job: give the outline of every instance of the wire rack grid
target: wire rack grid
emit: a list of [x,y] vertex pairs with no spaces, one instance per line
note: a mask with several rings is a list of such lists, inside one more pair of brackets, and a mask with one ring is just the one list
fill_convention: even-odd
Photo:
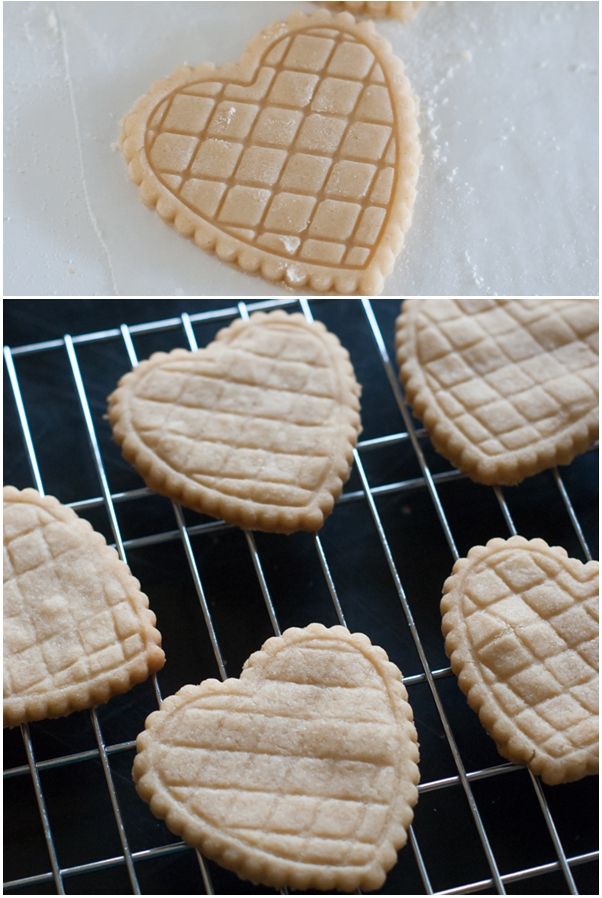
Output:
[[[360,535],[395,601],[395,611],[370,610],[365,628],[369,635],[396,618],[389,642],[402,632],[399,662],[414,710],[423,755],[419,801],[407,844],[382,893],[504,894],[527,888],[536,893],[586,894],[598,856],[585,806],[595,806],[595,789],[582,783],[557,788],[562,800],[525,769],[501,760],[470,716],[448,665],[441,663],[441,636],[431,631],[439,595],[432,596],[430,618],[414,599],[415,579],[409,572],[416,559],[405,559],[391,521],[408,514],[414,531],[411,502],[419,502],[428,523],[427,539],[440,542],[438,555],[445,574],[479,531],[482,543],[491,536],[517,533],[512,503],[502,489],[478,487],[439,460],[406,404],[387,345],[392,342],[379,321],[383,301],[357,300],[352,304],[362,352],[379,371],[378,391],[389,391],[384,404],[388,426],[360,440],[354,454],[354,473],[335,510],[363,507]],[[21,869],[5,880],[5,893],[82,893],[82,882],[87,892],[144,894],[170,890],[177,881],[180,893],[270,892],[240,882],[170,835],[125,784],[135,745],[135,737],[114,741],[112,722],[105,709],[87,711],[90,744],[78,751],[61,735],[63,750],[47,749],[37,724],[21,726],[22,762],[5,766],[4,781],[18,797],[20,784],[27,782],[31,797]],[[31,484],[44,494],[44,444],[30,424],[30,412],[17,369],[21,359],[59,352],[66,360],[98,494],[68,502],[80,515],[106,514],[106,530],[122,559],[131,564],[136,551],[159,551],[163,545],[179,542],[205,629],[205,652],[221,679],[238,674],[235,661],[229,662],[223,649],[224,630],[212,583],[207,585],[201,539],[221,540],[233,529],[222,522],[193,516],[170,502],[175,527],[166,530],[164,505],[156,526],[142,535],[124,536],[121,515],[133,508],[138,519],[154,494],[144,485],[112,490],[101,431],[107,425],[93,409],[80,356],[84,348],[119,344],[130,366],[138,365],[137,341],[146,335],[160,341],[170,333],[178,345],[198,349],[197,327],[218,326],[262,308],[300,309],[308,319],[328,311],[328,300],[282,299],[223,305],[211,310],[4,349],[5,367],[28,464]],[[88,764],[100,772],[94,788],[108,799],[107,824],[113,828],[112,852],[103,846],[92,859],[81,860],[65,848],[64,817],[51,776],[80,770]],[[274,556],[264,535],[238,531],[262,606],[254,604],[253,619],[263,617],[247,638],[254,649],[271,633],[278,635],[290,613],[283,602],[274,600],[274,571],[291,559],[277,536]],[[305,542],[322,580],[319,617],[304,609],[305,623],[316,618],[357,628],[358,606],[349,601],[343,567],[350,565],[338,531],[331,537],[327,526]],[[546,499],[582,558],[589,560],[593,553],[563,475],[555,468],[545,481]],[[522,856],[512,830],[521,828],[511,816],[504,820],[502,804],[511,794],[512,807],[525,815],[535,854]],[[477,521],[468,538],[460,515],[477,495],[496,522]],[[163,671],[142,692],[143,716],[161,703]],[[28,867],[29,832],[37,827],[38,870]],[[378,463],[378,454],[403,460],[400,478],[388,476],[388,462]],[[172,644],[181,652],[191,637],[179,631]],[[142,686],[123,705],[123,716],[131,714]],[[77,821],[78,833],[93,823],[83,817]],[[140,579],[154,606],[152,584]],[[335,322],[340,320],[341,301],[335,302]]]

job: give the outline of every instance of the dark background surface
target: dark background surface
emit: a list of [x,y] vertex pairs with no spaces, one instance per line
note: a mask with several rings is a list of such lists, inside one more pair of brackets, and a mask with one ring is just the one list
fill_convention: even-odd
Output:
[[[440,630],[439,598],[454,561],[408,440],[360,451],[371,488],[418,479],[417,485],[375,493],[376,504],[431,670],[448,667]],[[151,546],[127,546],[130,539],[177,529],[170,502],[155,495],[115,504],[129,563],[156,611],[168,662],[158,677],[163,696],[218,672],[181,541],[176,539]],[[349,628],[366,632],[408,676],[423,671],[366,500],[361,496],[339,503],[319,534]],[[67,503],[100,496],[99,482],[66,352],[62,346],[14,359],[45,490]],[[193,536],[192,545],[229,676],[237,676],[246,657],[273,633],[244,535],[234,527]],[[236,309],[236,300],[139,299],[20,300],[5,300],[4,341],[12,347],[72,335],[217,309]],[[64,869],[122,854],[101,764],[92,759],[40,771],[59,862]],[[473,781],[474,795],[502,875],[554,861],[556,857],[532,783],[524,770]],[[485,857],[462,787],[453,784],[421,793],[413,828],[434,890],[449,889],[490,877]],[[288,537],[256,533],[258,551],[281,629],[317,620],[332,626],[337,620],[311,537],[303,533]],[[405,430],[360,300],[312,300],[312,313],[334,331],[349,350],[362,389],[363,440]],[[121,457],[104,416],[106,397],[130,363],[120,338],[76,344],[76,351],[111,492],[137,489],[143,482]],[[50,870],[29,774],[5,779],[5,882]],[[545,472],[503,492],[519,532],[528,537],[540,536],[578,558],[584,557],[551,472]],[[460,553],[508,531],[493,491],[462,478],[439,484],[438,491]],[[568,857],[597,850],[597,780],[588,778],[574,784],[543,789]],[[135,794],[130,776],[133,749],[110,754],[110,763],[131,851],[136,852],[178,841]],[[504,763],[450,675],[435,681],[466,770],[475,771]],[[421,748],[421,781],[425,783],[458,774],[428,685],[418,683],[408,686]],[[188,850],[134,862],[143,894],[197,894],[204,889],[193,851]],[[84,712],[63,719],[30,725],[35,756],[41,761],[97,747],[88,714]],[[98,710],[103,737],[108,745],[134,740],[155,703],[152,687],[147,682]],[[598,545],[597,451],[591,450],[560,472],[593,552]],[[22,488],[33,484],[10,385],[5,376],[5,481]],[[117,894],[132,893],[124,865],[64,877],[67,893]],[[424,892],[413,851],[407,846],[381,892],[389,895]],[[159,349],[187,346],[185,331],[179,326],[133,337],[139,359]],[[561,872],[553,871],[506,885],[510,893],[561,894],[568,890]],[[392,360],[397,300],[376,300],[373,307]],[[246,894],[272,891],[250,886],[209,862],[215,892]],[[20,732],[5,731],[5,768],[26,764]],[[597,894],[597,864],[589,863],[572,868],[580,892]],[[198,345],[205,345],[229,319],[194,323]],[[112,542],[108,517],[102,506],[80,512]],[[420,442],[432,473],[451,470],[424,437]],[[51,881],[7,890],[8,894],[54,893]],[[361,481],[354,470],[344,493],[361,491]],[[209,520],[186,510],[188,525]]]
[[13,346],[61,337],[65,334],[87,333],[112,328],[121,323],[134,324],[177,316],[184,312],[190,313],[235,307],[238,300],[212,299],[113,298],[33,299],[4,299],[4,342]]

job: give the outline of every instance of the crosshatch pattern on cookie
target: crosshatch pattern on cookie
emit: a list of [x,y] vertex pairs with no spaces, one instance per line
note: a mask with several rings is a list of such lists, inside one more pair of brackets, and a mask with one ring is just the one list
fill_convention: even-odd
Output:
[[[49,497],[41,497],[32,491],[30,497],[8,486],[4,492],[4,676],[5,722],[18,723],[13,718],[37,719],[41,716],[56,716],[105,700],[115,692],[122,692],[163,665],[163,653],[159,647],[160,635],[154,628],[154,617],[137,581],[101,536],[84,521]],[[92,689],[97,700],[88,702],[88,689]],[[65,521],[65,511],[72,519]]]
[[155,175],[194,213],[216,222],[231,235],[287,258],[344,268],[365,268],[386,225],[389,203],[394,191],[396,147],[393,112],[383,72],[370,48],[342,30],[315,26],[279,40],[265,51],[252,85],[206,80],[182,86],[160,102],[150,117],[145,150]]
[[[471,451],[489,459],[503,458],[510,453],[526,451],[542,441],[560,439],[564,428],[579,427],[583,418],[591,418],[593,432],[597,424],[598,380],[598,314],[595,300],[560,300],[446,299],[407,302],[398,323],[398,356],[411,403],[417,398],[422,410],[432,401],[442,419],[454,429]],[[459,445],[454,455],[462,454]]]
[[[527,763],[549,783],[560,782],[598,770],[598,563],[584,565],[568,557],[564,550],[549,547],[542,539],[529,542],[517,536],[509,541],[494,540],[484,549],[472,550],[458,573],[445,584],[442,606],[446,646],[465,693],[478,685],[471,704],[484,715],[484,724],[491,731],[503,756]],[[510,721],[510,733],[504,721]]]
[[[182,501],[206,513],[220,515],[233,522],[282,531],[320,528],[350,472],[352,448],[359,432],[359,391],[347,353],[335,337],[320,323],[308,324],[301,315],[276,312],[254,314],[248,322],[238,320],[220,332],[216,341],[196,353],[180,350],[154,356],[124,379],[109,401],[109,414],[117,439],[127,448],[134,435],[141,445],[181,478]],[[171,495],[171,488],[148,473],[149,464],[142,462],[150,485]],[[134,446],[125,455],[140,468],[140,460]],[[192,496],[187,485],[203,491]]]
[[[146,731],[139,737],[134,773],[142,797],[169,812],[170,825],[190,839],[186,821],[195,821],[195,842],[225,865],[256,881],[282,885],[351,888],[360,883],[374,889],[396,858],[396,851],[404,842],[417,797],[418,753],[412,714],[397,668],[361,634],[350,635],[344,628],[312,624],[304,630],[290,630],[267,644],[247,661],[240,680],[214,681],[184,688],[147,721]],[[242,850],[250,853],[243,859],[234,857]]]

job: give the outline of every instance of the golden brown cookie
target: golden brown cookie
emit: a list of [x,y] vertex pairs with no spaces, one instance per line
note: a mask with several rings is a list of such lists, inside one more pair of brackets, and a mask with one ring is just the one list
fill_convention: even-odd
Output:
[[598,437],[598,301],[594,299],[528,299],[418,299],[405,301],[396,328],[397,355],[406,397],[424,424],[436,449],[473,480],[487,484],[512,484],[557,464],[567,464],[579,453],[586,451]]
[[141,198],[184,236],[243,270],[298,289],[306,286],[318,292],[379,294],[401,248],[411,220],[421,155],[418,137],[417,105],[402,65],[369,22],[357,23],[348,12],[333,16],[322,9],[309,16],[298,13],[264,30],[249,44],[239,63],[215,68],[211,64],[177,69],[169,78],[156,82],[124,119],[120,143],[132,180],[140,186]]
[[470,550],[467,557],[457,561],[444,586],[441,608],[446,651],[463,692],[505,759],[526,764],[549,785],[575,780],[598,771],[598,562],[583,563],[569,557],[563,548],[549,546],[544,540],[515,536],[507,540],[497,538]]
[[139,735],[133,774],[139,794],[174,833],[244,879],[276,887],[330,890],[376,889],[381,886],[406,840],[418,794],[418,750],[412,712],[398,669],[364,634],[351,634],[344,628],[312,624],[303,629],[293,628],[270,640],[246,661],[240,679],[207,680],[197,686],[186,686],[147,718],[145,730]]
[[350,473],[354,448],[360,429],[358,385],[347,352],[320,322],[308,322],[301,314],[256,313],[247,320],[238,319],[221,331],[210,345],[193,353],[179,348],[168,354],[158,353],[124,376],[109,400],[109,418],[124,455],[153,489],[201,513],[217,517],[244,528],[289,533],[299,530],[314,532],[321,527]]
[[24,722],[63,716],[101,703],[141,682],[164,665],[164,653],[160,647],[161,635],[155,627],[155,618],[138,582],[99,532],[52,496],[42,496],[33,489],[18,490],[10,486],[4,488],[4,724],[12,727]]

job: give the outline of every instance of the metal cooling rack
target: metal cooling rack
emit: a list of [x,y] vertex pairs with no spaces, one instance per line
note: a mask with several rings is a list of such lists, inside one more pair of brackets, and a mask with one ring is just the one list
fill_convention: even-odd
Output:
[[[466,713],[467,726],[473,725],[463,697],[455,692],[450,667],[432,665],[423,627],[415,622],[416,607],[408,597],[392,543],[393,532],[378,504],[387,496],[406,503],[412,495],[426,496],[433,522],[447,545],[449,569],[460,554],[442,489],[455,482],[469,483],[456,469],[433,470],[432,453],[425,430],[415,422],[405,402],[378,318],[379,301],[357,300],[368,337],[361,349],[385,376],[396,410],[386,434],[361,440],[354,452],[354,475],[338,504],[364,503],[381,565],[389,572],[398,603],[399,623],[415,652],[417,670],[405,677],[421,743],[428,746],[431,730],[437,734],[439,751],[450,753],[451,774],[424,779],[408,843],[382,891],[395,894],[436,893],[446,894],[528,892],[579,894],[576,876],[586,865],[595,870],[598,850],[574,850],[583,841],[579,829],[585,798],[595,804],[596,786],[570,785],[557,788],[568,803],[568,818],[553,793],[525,769],[502,761],[493,749],[484,765],[470,768],[461,729],[451,719]],[[25,762],[4,770],[4,781],[27,781],[35,798],[30,825],[40,827],[49,860],[45,871],[33,874],[26,871],[4,884],[5,894],[77,893],[77,883],[88,882],[86,890],[101,894],[149,893],[142,874],[149,862],[173,864],[180,856],[195,860],[186,867],[184,893],[267,892],[232,878],[223,881],[223,871],[179,841],[171,840],[167,830],[154,821],[163,843],[140,849],[132,846],[132,825],[127,821],[120,774],[113,768],[120,755],[133,754],[134,739],[113,743],[103,735],[102,708],[88,712],[95,746],[38,760],[31,729],[39,724],[21,726]],[[116,511],[154,495],[145,487],[112,492],[98,434],[99,422],[92,411],[78,354],[87,346],[121,342],[132,367],[138,363],[134,340],[143,335],[178,332],[192,350],[198,348],[194,325],[228,321],[262,308],[293,307],[309,317],[320,316],[322,300],[282,299],[243,303],[161,320],[4,349],[4,359],[31,475],[31,484],[43,494],[45,487],[39,459],[44,447],[34,438],[17,368],[22,358],[54,350],[65,354],[98,484],[98,494],[69,503],[80,514],[105,509],[115,547],[125,562],[132,551],[177,541],[181,542],[218,673],[224,679],[228,670],[202,573],[202,560],[192,544],[197,536],[223,533],[233,528],[219,521],[189,522],[182,508],[172,503],[176,527],[125,539]],[[109,856],[72,865],[61,864],[56,835],[63,822],[52,814],[43,780],[47,773],[63,768],[74,769],[86,761],[100,765],[120,848]],[[507,792],[516,793],[520,806],[531,807],[531,830],[546,843],[547,859],[512,869],[495,828],[495,806]],[[369,455],[393,447],[396,452],[408,451],[419,468],[419,475],[371,485],[367,471]],[[545,484],[584,560],[593,555],[562,474],[556,468]],[[473,862],[466,862],[464,875],[446,872],[451,856],[432,848],[438,833],[457,827],[473,833]],[[345,597],[340,594],[323,531],[311,538],[329,599],[328,618],[346,625]],[[271,629],[278,635],[281,627],[255,534],[244,532],[246,546]],[[504,490],[478,487],[492,497],[509,535],[518,531]],[[125,875],[125,888],[102,891],[102,877],[113,870]],[[150,684],[155,705],[162,701],[159,680],[155,676]],[[436,828],[436,815],[448,807],[453,809],[440,830]],[[482,784],[501,787],[492,797],[478,791]],[[139,801],[134,813],[146,819],[151,812]],[[143,581],[143,587],[153,601],[153,585]],[[422,709],[423,701],[432,708],[431,721]],[[466,810],[464,823],[457,817],[460,803]],[[91,823],[82,817],[82,828]]]

